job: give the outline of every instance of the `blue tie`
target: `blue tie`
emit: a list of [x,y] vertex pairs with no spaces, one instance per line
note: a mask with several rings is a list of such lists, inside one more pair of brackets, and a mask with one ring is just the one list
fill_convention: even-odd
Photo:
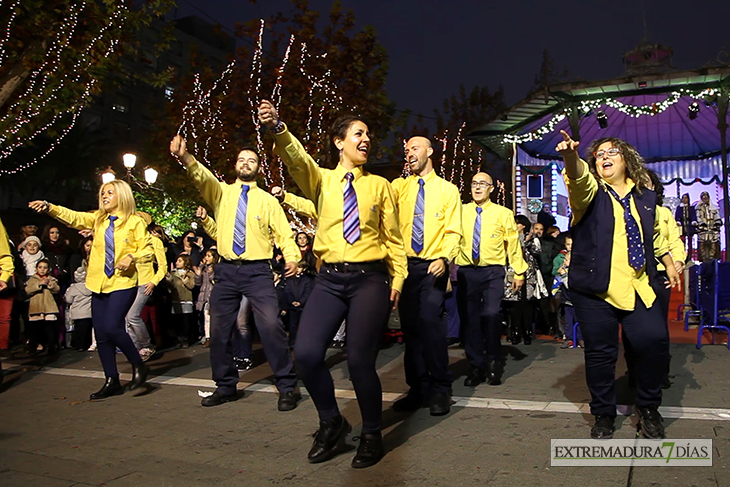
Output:
[[345,174],[346,182],[344,192],[344,218],[343,222],[344,236],[345,240],[349,243],[352,244],[360,238],[360,226],[356,194],[352,184],[354,176],[350,171]]
[[412,228],[412,247],[416,254],[420,253],[423,249],[424,235],[424,213],[425,201],[424,203],[425,195],[424,187],[425,181],[421,178],[419,178],[418,183],[420,187],[418,192],[417,199],[414,211],[414,216]]
[[624,215],[628,245],[628,256],[630,266],[637,271],[641,270],[645,264],[645,255],[639,227],[630,210],[631,191],[624,198],[620,198],[616,192],[610,186],[606,186],[614,198],[621,204],[624,209]]
[[240,255],[245,252],[246,244],[246,219],[248,199],[247,194],[250,188],[248,185],[242,185],[242,190],[238,202],[234,229],[233,250],[236,255]]
[[481,218],[482,208],[478,206],[476,208],[477,215],[475,221],[473,235],[472,252],[472,256],[476,265],[479,263],[480,251],[481,229]]
[[109,216],[109,224],[105,232],[105,263],[104,270],[107,277],[113,277],[115,266],[115,254],[114,231],[114,222],[119,218],[116,216]]

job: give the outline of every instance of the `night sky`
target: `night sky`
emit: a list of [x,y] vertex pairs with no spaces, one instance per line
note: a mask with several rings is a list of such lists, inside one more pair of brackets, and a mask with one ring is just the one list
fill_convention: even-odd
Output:
[[[588,80],[608,79],[624,75],[621,54],[637,45],[645,35],[641,2],[628,0],[592,1],[565,0],[558,2],[515,0],[386,0],[343,0],[343,5],[353,10],[359,26],[373,25],[390,58],[390,69],[387,86],[388,93],[398,108],[429,115],[463,84],[467,89],[483,84],[494,90],[501,84],[505,89],[507,104],[524,99],[541,65],[543,49],[548,48],[559,67],[567,67],[571,75]],[[730,51],[730,31],[725,27],[730,15],[730,2],[724,0],[683,2],[676,0],[644,0],[649,41],[674,48],[674,67],[680,69],[698,69],[717,56],[724,46]],[[259,0],[259,5],[251,5],[245,0],[179,0],[178,16],[193,14],[206,18],[201,11],[231,29],[234,23],[262,17],[279,10],[289,11],[289,0]],[[326,17],[332,0],[310,0],[310,6]],[[723,61],[730,62],[727,54]]]

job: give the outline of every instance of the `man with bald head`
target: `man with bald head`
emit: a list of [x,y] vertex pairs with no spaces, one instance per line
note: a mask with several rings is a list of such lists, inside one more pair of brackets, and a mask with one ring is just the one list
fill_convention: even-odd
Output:
[[405,148],[405,159],[412,175],[393,181],[400,224],[408,258],[408,275],[401,296],[399,310],[405,341],[405,369],[406,381],[410,388],[408,394],[393,405],[396,411],[408,411],[428,406],[433,416],[448,414],[451,403],[451,376],[448,370],[448,344],[444,305],[448,275],[448,266],[458,253],[461,236],[461,202],[458,188],[437,175],[433,167],[433,147],[426,137],[415,136],[408,141]]
[[524,259],[513,212],[505,207],[492,203],[489,198],[494,186],[491,176],[483,172],[479,172],[473,176],[471,184],[472,202],[462,207],[463,240],[455,263],[460,266],[457,273],[458,291],[457,299],[462,322],[465,350],[470,366],[470,371],[464,382],[466,387],[474,387],[486,381],[491,385],[500,385],[503,366],[501,347],[502,324],[499,313],[504,291],[505,265],[509,262],[515,273],[511,288],[516,292],[523,284],[528,266]]

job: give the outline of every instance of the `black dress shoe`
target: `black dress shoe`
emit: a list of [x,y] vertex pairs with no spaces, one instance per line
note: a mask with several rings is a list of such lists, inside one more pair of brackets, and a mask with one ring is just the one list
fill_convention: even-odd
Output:
[[527,334],[524,338],[524,344],[527,345],[531,345],[532,341],[532,336],[528,335]]
[[132,380],[127,388],[131,391],[134,390],[142,386],[146,381],[148,374],[148,366],[143,362],[137,365],[132,365],[133,369]]
[[596,439],[612,439],[615,429],[615,417],[607,415],[595,415],[596,420],[594,425],[591,430],[591,438]]
[[107,377],[105,383],[100,390],[90,395],[90,400],[95,400],[107,398],[116,395],[122,394],[123,390],[118,377]]
[[334,456],[337,452],[338,447],[344,442],[346,436],[351,432],[352,428],[345,418],[341,416],[325,421],[320,421],[320,426],[315,435],[313,444],[308,454],[308,461],[311,463],[319,463],[328,460]]
[[451,395],[448,393],[437,393],[432,396],[429,405],[430,415],[435,416],[440,416],[448,414],[450,412],[451,400]]
[[366,468],[374,465],[382,459],[385,453],[381,433],[363,433],[360,438],[360,443],[358,447],[357,453],[353,459],[351,464],[353,468]]
[[234,401],[238,399],[238,394],[224,395],[216,391],[211,395],[206,397],[201,400],[201,405],[205,407],[210,407],[220,405],[224,403]]
[[637,407],[636,411],[639,418],[639,426],[643,437],[649,439],[661,439],[666,438],[663,423],[663,419],[656,406],[651,407]]
[[297,391],[288,391],[280,393],[277,406],[279,411],[290,411],[296,408],[299,400],[302,398],[301,393]]
[[502,377],[504,370],[504,366],[502,360],[493,360],[489,362],[486,377],[488,384],[494,386],[502,384]]
[[475,387],[482,383],[486,382],[486,373],[482,370],[478,368],[473,367],[464,381],[464,385],[468,387]]
[[415,411],[422,408],[428,407],[428,401],[423,398],[421,398],[419,394],[415,393],[409,392],[406,396],[394,402],[393,406],[393,410],[397,412],[406,412]]

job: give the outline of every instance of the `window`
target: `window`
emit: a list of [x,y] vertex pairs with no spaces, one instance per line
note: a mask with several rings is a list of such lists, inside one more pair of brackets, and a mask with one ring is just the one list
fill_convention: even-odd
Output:
[[527,175],[527,198],[543,199],[543,175]]
[[114,110],[123,113],[129,113],[131,104],[131,100],[128,96],[122,95],[117,94],[113,103],[112,108]]

